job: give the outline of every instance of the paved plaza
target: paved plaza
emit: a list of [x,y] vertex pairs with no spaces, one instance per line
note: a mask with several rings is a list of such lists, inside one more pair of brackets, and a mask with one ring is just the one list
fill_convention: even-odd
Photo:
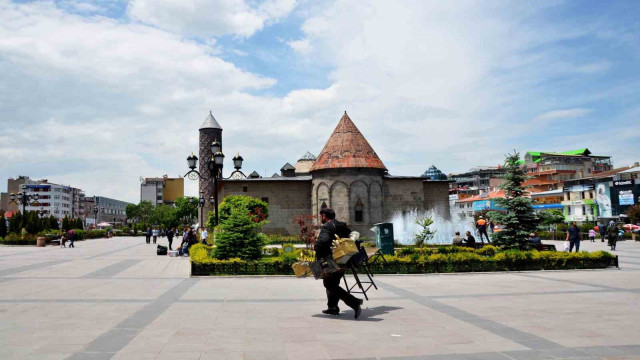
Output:
[[[247,277],[189,278],[189,259],[155,256],[155,246],[145,244],[143,238],[128,237],[77,242],[76,249],[21,247],[0,247],[0,359],[312,359],[499,359],[640,359],[640,243],[626,241],[618,244],[621,269],[597,270],[394,276],[375,276],[380,290],[372,290],[360,320],[355,321],[351,309],[344,309],[340,317],[325,316],[319,312],[326,307],[324,290],[320,281],[284,277]],[[605,243],[582,243],[587,250],[604,249]]]

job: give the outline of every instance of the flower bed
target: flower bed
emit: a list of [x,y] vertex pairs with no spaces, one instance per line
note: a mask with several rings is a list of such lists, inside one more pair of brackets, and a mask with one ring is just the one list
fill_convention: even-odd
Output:
[[[474,272],[576,269],[606,268],[614,264],[616,257],[606,251],[572,253],[534,250],[528,251],[508,250],[504,251],[492,246],[487,246],[477,250],[462,247],[448,246],[442,246],[435,248],[404,248],[395,256],[385,256],[386,264],[381,258],[370,264],[371,271],[375,274],[410,274],[433,273]],[[266,257],[258,261],[247,262],[240,259],[218,260],[211,257],[211,248],[203,245],[194,245],[191,250],[191,275],[293,275],[291,264],[296,261],[297,253],[286,253],[276,257]]]

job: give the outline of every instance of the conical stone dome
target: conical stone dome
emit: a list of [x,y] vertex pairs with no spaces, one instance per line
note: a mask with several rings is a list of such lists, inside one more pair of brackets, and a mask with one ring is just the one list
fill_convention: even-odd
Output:
[[317,170],[343,168],[366,168],[387,170],[382,162],[368,142],[345,112],[341,119],[310,170],[312,172]]

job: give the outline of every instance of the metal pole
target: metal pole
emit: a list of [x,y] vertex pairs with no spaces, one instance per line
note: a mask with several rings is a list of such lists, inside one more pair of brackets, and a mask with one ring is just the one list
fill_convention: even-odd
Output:
[[218,184],[217,186],[218,178],[218,172],[216,169],[216,172],[214,176],[214,204],[215,210],[214,208],[215,216],[215,224],[217,227],[218,223]]
[[26,213],[26,205],[28,201],[28,199],[26,191],[21,194],[23,195],[22,198],[23,211],[22,213],[23,217]]

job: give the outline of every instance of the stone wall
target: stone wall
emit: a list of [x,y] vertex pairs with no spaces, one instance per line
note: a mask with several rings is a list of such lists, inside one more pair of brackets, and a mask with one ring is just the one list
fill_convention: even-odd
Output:
[[269,207],[269,219],[270,223],[264,227],[263,232],[268,234],[273,233],[287,235],[296,235],[298,232],[298,225],[293,222],[293,218],[300,215],[309,215],[311,212],[311,180],[275,180],[258,179],[254,180],[246,179],[244,180],[228,180],[223,182],[221,191],[219,194],[221,200],[230,195],[239,195],[250,196],[262,200],[267,200]]
[[[369,230],[373,223],[382,222],[382,210],[384,206],[382,194],[382,171],[378,169],[346,169],[342,168],[333,170],[322,170],[313,172],[312,205],[314,215],[318,215],[323,206],[331,207],[336,213],[336,218],[347,223],[352,230],[359,231],[364,237],[373,235]],[[361,215],[361,219],[356,218]]]
[[[383,190],[384,200],[384,221],[390,221],[394,214],[399,211],[405,211],[416,210],[420,211],[424,210],[424,196],[423,179],[419,178],[385,178]],[[445,199],[448,199],[448,195]]]
[[449,181],[424,181],[423,186],[424,200],[423,209],[427,211],[430,210],[434,210],[445,219],[450,219],[451,213],[450,213],[449,190]]

